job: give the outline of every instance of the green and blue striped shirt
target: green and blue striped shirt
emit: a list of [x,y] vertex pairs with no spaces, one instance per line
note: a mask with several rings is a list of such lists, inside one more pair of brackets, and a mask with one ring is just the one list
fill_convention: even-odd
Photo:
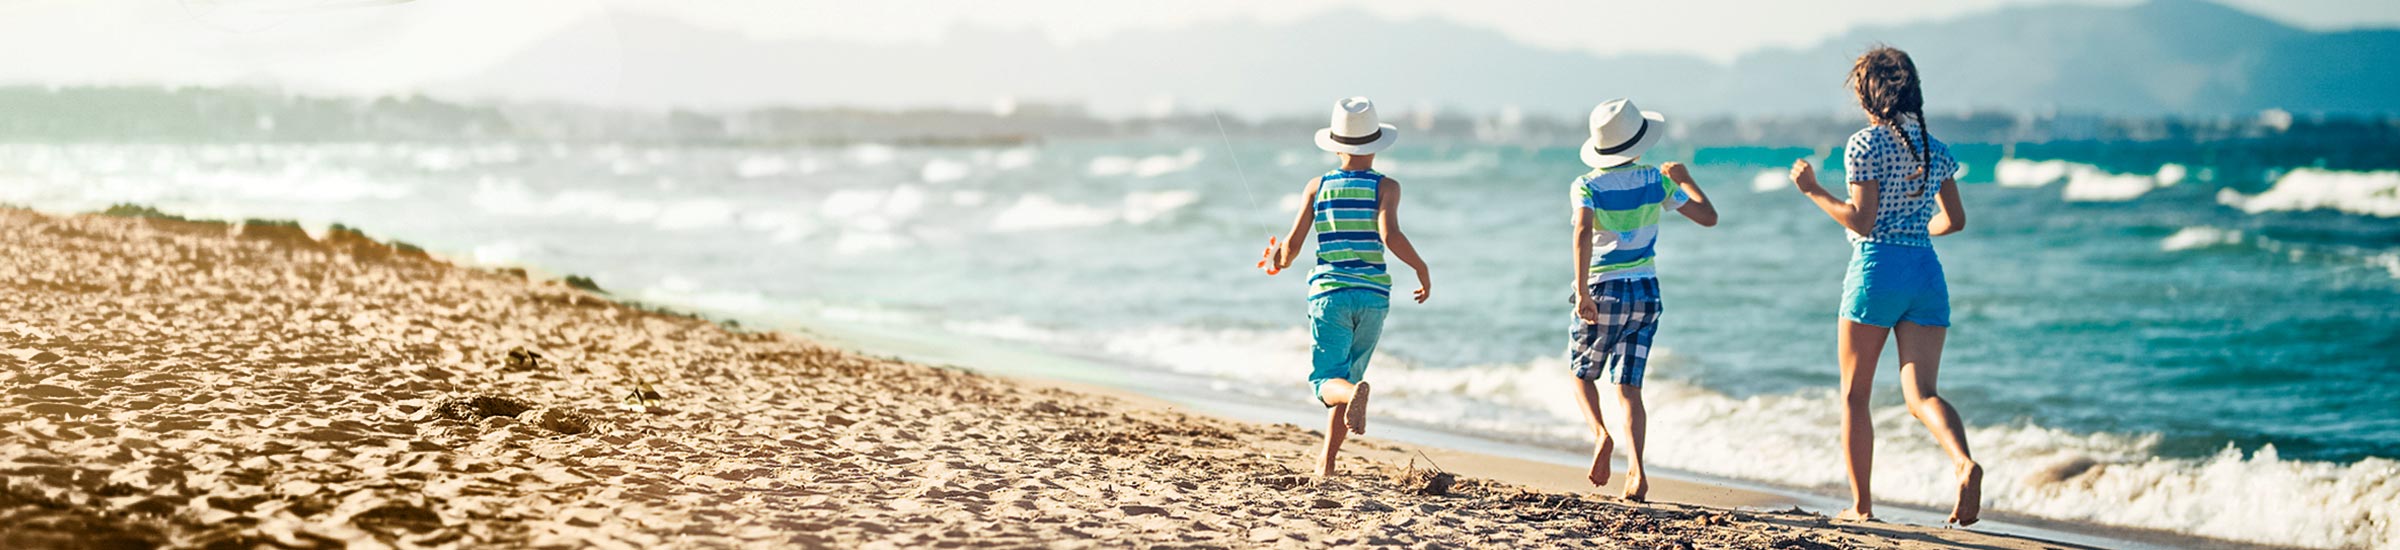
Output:
[[1643,165],[1628,165],[1618,167],[1598,169],[1577,178],[1571,190],[1576,208],[1590,210],[1596,234],[1589,245],[1592,249],[1589,284],[1603,281],[1654,278],[1655,243],[1662,211],[1681,207],[1688,199],[1681,189],[1654,167]]
[[1384,176],[1372,170],[1351,171],[1335,170],[1322,176],[1314,201],[1314,229],[1317,241],[1317,263],[1310,276],[1311,297],[1345,289],[1358,289],[1388,296],[1392,280],[1385,267],[1384,250],[1377,219],[1380,204],[1379,189]]

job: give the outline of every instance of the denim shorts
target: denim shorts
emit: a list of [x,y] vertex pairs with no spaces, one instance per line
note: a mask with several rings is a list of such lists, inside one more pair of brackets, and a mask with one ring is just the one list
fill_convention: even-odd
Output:
[[1322,385],[1329,380],[1339,379],[1354,383],[1360,382],[1377,345],[1390,302],[1388,295],[1364,289],[1345,289],[1317,295],[1309,300],[1310,331],[1312,338],[1312,369],[1309,379],[1314,393],[1323,404]]
[[1663,308],[1657,278],[1603,281],[1590,286],[1598,311],[1599,323],[1586,325],[1570,308],[1570,344],[1567,351],[1569,368],[1578,379],[1641,387],[1651,346]]
[[1951,323],[1945,275],[1933,248],[1925,247],[1861,242],[1854,244],[1854,255],[1845,277],[1841,316],[1854,322],[1881,327],[1891,327],[1902,321],[1930,327],[1947,327]]

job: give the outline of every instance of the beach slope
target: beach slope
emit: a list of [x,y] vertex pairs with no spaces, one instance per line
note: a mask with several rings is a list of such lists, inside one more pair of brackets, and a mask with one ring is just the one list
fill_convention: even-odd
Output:
[[1894,525],[1838,526],[1815,514],[1628,502],[1434,473],[1404,448],[1372,441],[1331,480],[1306,474],[1314,434],[1297,426],[1251,424],[1189,414],[1151,403],[861,355],[784,334],[737,331],[706,320],[623,305],[589,289],[509,273],[458,267],[342,229],[314,237],[292,226],[99,216],[63,217],[0,207],[0,547],[614,547],[1268,547],[1929,548],[2032,549],[2065,545],[1961,531]]

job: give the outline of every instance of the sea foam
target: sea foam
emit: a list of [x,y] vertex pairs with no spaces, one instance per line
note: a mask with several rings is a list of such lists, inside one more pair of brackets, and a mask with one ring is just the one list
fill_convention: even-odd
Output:
[[754,179],[778,176],[791,172],[792,162],[780,156],[766,155],[754,155],[740,160],[736,165],[734,171],[737,177],[745,179]]
[[2151,176],[2105,173],[2094,169],[2072,173],[2062,193],[2062,199],[2072,202],[2120,202],[2135,199],[2157,188],[2156,180]]
[[1769,170],[1761,170],[1755,173],[1750,183],[1751,191],[1758,193],[1767,193],[1792,186],[1789,170],[1771,169]]
[[926,162],[920,170],[920,179],[924,182],[930,184],[945,183],[964,179],[973,173],[973,168],[965,162],[936,158]]
[[2019,159],[2002,159],[1995,168],[1995,181],[2005,187],[2041,187],[2064,181],[2061,198],[2070,202],[2121,202],[2136,199],[2156,189],[2176,185],[2186,177],[2188,169],[2176,164],[2164,164],[2152,175],[2110,173],[2095,166],[2056,160],[2030,161]]
[[2282,175],[2267,192],[2256,195],[2244,195],[2231,189],[2220,190],[2217,202],[2254,214],[2272,211],[2332,210],[2352,214],[2387,218],[2400,217],[2400,171],[2350,172],[2304,168]]
[[890,162],[897,158],[899,152],[894,148],[887,145],[869,143],[851,146],[844,151],[844,156],[855,165],[862,166],[875,166]]
[[1500,164],[1500,158],[1494,150],[1474,150],[1452,158],[1444,159],[1383,159],[1378,170],[1398,178],[1420,177],[1431,178],[1452,178],[1470,176],[1492,169]]
[[721,227],[735,220],[739,209],[731,201],[714,198],[696,198],[668,202],[660,210],[653,222],[655,227],[664,230],[688,230]]
[[1086,173],[1094,177],[1129,176],[1140,178],[1149,178],[1190,169],[1205,158],[1205,152],[1194,146],[1173,155],[1156,155],[1140,157],[1114,156],[1102,156],[1093,158],[1087,166]]
[[602,219],[620,223],[637,223],[649,221],[656,217],[661,208],[656,201],[624,197],[610,191],[571,189],[543,198],[516,180],[487,177],[477,180],[476,189],[469,197],[469,202],[485,213],[503,216],[534,216],[539,217],[573,215]]
[[1003,171],[1015,170],[1031,166],[1038,158],[1037,150],[1029,148],[1017,148],[991,153],[977,154],[977,162],[986,162],[996,170]]
[[856,188],[836,190],[819,204],[818,215],[823,222],[839,230],[832,245],[836,253],[848,255],[887,251],[910,245],[915,239],[901,231],[906,223],[916,217],[932,198],[924,190],[912,185],[900,185],[892,188]]
[[[2158,457],[2159,436],[2143,434],[2078,433],[2021,423],[1988,423],[1969,429],[1970,444],[1986,467],[1986,509],[2054,519],[2176,531],[2232,540],[2329,548],[2380,547],[2400,542],[2399,485],[2386,481],[2400,473],[2400,462],[2381,457],[2346,463],[2282,460],[2271,445],[2248,449],[2229,446],[2212,455],[2193,458]],[[1775,484],[1832,496],[1845,488],[1838,438],[1838,399],[1831,387],[1788,394],[1733,397],[1671,378],[1682,357],[1664,348],[1654,351],[1652,378],[1644,388],[1649,406],[1649,459],[1657,466]],[[1567,382],[1563,358],[1547,358],[1458,369],[1426,369],[1389,354],[1378,358],[1368,377],[1378,382],[1378,415],[1452,431],[1568,449],[1588,448],[1590,438]],[[1035,343],[1077,342],[1132,361],[1223,381],[1218,388],[1305,405],[1309,339],[1302,329],[1269,331],[1156,328],[1082,336],[1039,331]],[[1947,459],[1903,406],[1876,409],[1878,496],[1939,510],[1948,507],[1955,481]],[[981,335],[1006,338],[1017,326],[1001,323],[1010,330],[975,330]]]
[[776,242],[789,242],[804,238],[815,231],[815,223],[800,213],[780,210],[747,208],[732,199],[706,196],[662,200],[633,197],[606,190],[569,189],[545,196],[512,179],[482,178],[467,198],[468,203],[485,214],[502,217],[573,217],[624,225],[646,225],[661,231],[698,231],[735,227],[763,233]]
[[900,185],[892,188],[856,188],[835,190],[820,205],[820,214],[828,221],[846,225],[873,228],[885,228],[917,215],[925,207],[929,195],[920,188],[910,185]]
[[2181,164],[2168,163],[2161,166],[2155,174],[2157,184],[2162,187],[2172,186],[2180,183],[2185,180],[2188,174],[2188,169]]
[[1017,201],[994,215],[990,226],[993,231],[1007,232],[1092,227],[1122,222],[1137,225],[1150,223],[1170,215],[1199,201],[1199,193],[1188,190],[1128,192],[1121,200],[1121,204],[1112,206],[1063,203],[1045,194],[1034,193],[1021,196]]
[[644,301],[693,308],[717,314],[743,314],[763,312],[769,309],[769,302],[763,295],[753,292],[731,291],[706,288],[697,282],[679,275],[667,275],[652,285],[644,288],[636,294]]
[[1085,205],[1062,203],[1044,194],[1035,193],[1022,196],[1015,202],[995,215],[991,223],[991,230],[1005,232],[1098,226],[1112,222],[1120,217],[1116,209]]
[[1995,167],[1995,182],[2005,187],[2043,187],[2062,180],[2070,173],[2079,167],[2090,168],[2086,166],[2062,161],[2030,161],[2019,159],[2001,159]]
[[2160,241],[2160,250],[2172,252],[2239,246],[2250,248],[2293,262],[2328,262],[2383,271],[2396,279],[2400,279],[2400,253],[2386,249],[2343,244],[2323,244],[2287,241],[2241,231],[2208,226],[2192,226],[2182,228]]
[[1190,190],[1167,190],[1163,191],[1137,192],[1127,194],[1124,199],[1125,205],[1123,219],[1128,223],[1139,225],[1148,223],[1161,218],[1197,202],[1199,198],[1198,193]]
[[2182,227],[2175,233],[2163,239],[2160,244],[2162,251],[2175,251],[2200,249],[2226,245],[2240,244],[2244,240],[2242,231],[2203,226]]

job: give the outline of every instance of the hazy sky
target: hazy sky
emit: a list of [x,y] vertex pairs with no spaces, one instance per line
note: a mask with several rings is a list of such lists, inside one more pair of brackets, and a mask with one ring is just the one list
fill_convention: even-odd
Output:
[[[880,42],[936,42],[955,26],[970,25],[1036,30],[1061,43],[1204,21],[1248,19],[1282,22],[1329,12],[1363,12],[1388,17],[1433,16],[1491,28],[1533,45],[1605,54],[1638,51],[1690,53],[1721,61],[1758,48],[1805,45],[1862,24],[1890,24],[1955,17],[2003,5],[2054,0],[1836,0],[1815,2],[1704,0],[1621,2],[1398,0],[1353,1],[1215,0],[1204,2],[1049,0],[845,0],[841,1],[639,0],[0,0],[0,82],[77,83],[282,83],[309,89],[344,92],[383,92],[470,74],[553,31],[611,9],[674,16],[705,26],[735,29],[759,37],[807,37]],[[2400,27],[2400,0],[2227,0],[2244,9],[2306,28]],[[2122,4],[2129,0],[2078,0]]]

